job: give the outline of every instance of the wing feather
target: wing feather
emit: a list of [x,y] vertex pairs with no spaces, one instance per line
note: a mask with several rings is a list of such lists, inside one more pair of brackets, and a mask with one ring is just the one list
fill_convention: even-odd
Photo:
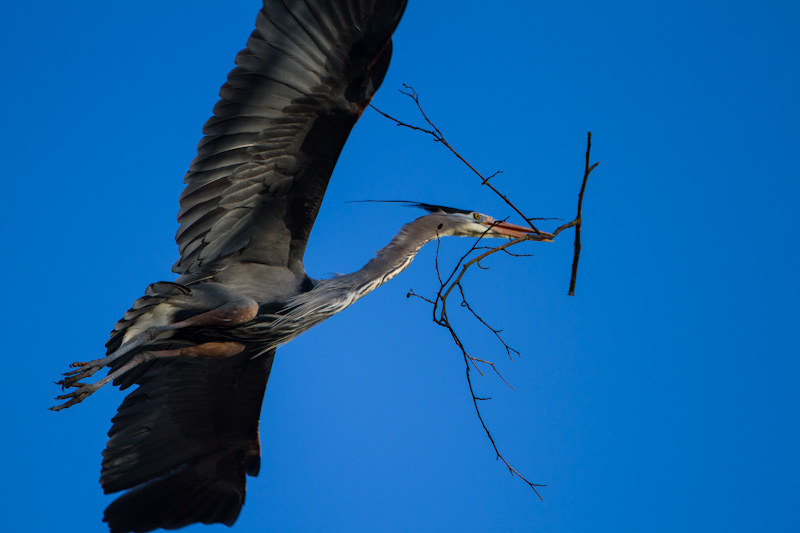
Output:
[[347,136],[383,79],[389,61],[391,36],[405,6],[405,0],[355,0],[347,1],[266,1],[245,49],[236,56],[236,64],[221,92],[213,116],[206,124],[197,155],[184,179],[188,186],[181,196],[180,227],[176,239],[182,256],[172,269],[180,275],[219,271],[234,262],[254,262],[300,269],[305,245],[336,162]]
[[[158,527],[172,529],[196,522],[233,524],[244,502],[245,474],[257,475],[260,462],[258,425],[261,406],[274,355],[274,350],[253,359],[246,352],[225,360],[181,360],[157,361],[138,382],[139,387],[127,396],[114,418],[103,460],[101,483],[106,493],[129,490],[109,506],[104,517],[113,531],[145,531]],[[219,507],[210,508],[202,502],[220,501]]]

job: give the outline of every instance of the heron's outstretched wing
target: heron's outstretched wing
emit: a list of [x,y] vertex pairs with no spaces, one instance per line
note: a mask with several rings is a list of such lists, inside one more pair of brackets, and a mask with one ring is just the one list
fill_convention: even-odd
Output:
[[391,55],[391,36],[405,8],[406,0],[265,0],[246,48],[236,56],[237,65],[220,91],[221,98],[204,128],[204,136],[184,181],[188,184],[181,196],[180,227],[176,237],[181,257],[172,269],[178,274],[192,274],[221,270],[233,262],[254,262],[299,269],[308,238],[338,156],[351,130],[383,80]]
[[109,523],[111,532],[148,531],[159,528],[176,529],[196,522],[233,524],[238,516],[245,499],[245,475],[257,475],[260,463],[260,449],[258,427],[261,406],[275,351],[273,350],[253,359],[247,351],[225,360],[179,359],[156,361],[138,382],[140,387],[127,396],[114,418],[103,460],[101,483],[106,493],[129,490],[106,509],[104,520]]

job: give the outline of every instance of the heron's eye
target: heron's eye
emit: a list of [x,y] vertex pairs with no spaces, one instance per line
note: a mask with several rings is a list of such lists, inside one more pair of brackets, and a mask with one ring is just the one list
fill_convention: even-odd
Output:
[[481,219],[481,215],[479,213],[475,212],[474,214],[473,212],[473,217],[476,221]]

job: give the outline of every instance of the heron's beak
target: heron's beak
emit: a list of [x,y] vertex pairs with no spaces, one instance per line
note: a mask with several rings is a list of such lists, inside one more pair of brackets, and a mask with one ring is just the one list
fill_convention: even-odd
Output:
[[553,235],[549,233],[541,231],[537,234],[532,228],[503,222],[494,222],[490,227],[490,233],[498,234],[514,238],[527,237],[532,240],[547,242],[552,242]]

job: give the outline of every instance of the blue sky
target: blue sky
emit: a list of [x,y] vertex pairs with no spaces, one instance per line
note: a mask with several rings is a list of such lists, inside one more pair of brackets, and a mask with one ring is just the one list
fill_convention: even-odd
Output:
[[[497,462],[472,408],[459,352],[420,301],[404,298],[409,289],[430,295],[436,284],[433,247],[425,248],[410,269],[351,308],[278,351],[260,426],[264,453],[260,478],[249,478],[247,502],[234,531],[707,531],[796,530],[800,472],[796,334],[798,287],[798,64],[800,8],[793,2],[532,2],[412,1],[395,36],[394,62],[374,104],[400,118],[418,119],[398,89],[403,82],[415,86],[426,109],[454,146],[483,172],[504,171],[496,182],[530,215],[571,218],[582,173],[586,131],[593,131],[593,159],[602,161],[589,184],[585,202],[583,252],[575,298],[566,296],[572,251],[571,233],[550,244],[529,243],[530,259],[493,258],[488,271],[471,273],[466,286],[476,307],[524,356],[512,362],[466,314],[454,318],[473,352],[496,362],[515,392],[491,374],[474,378],[487,422],[505,458],[534,482],[547,484],[541,501]],[[175,218],[182,180],[222,83],[252,28],[259,1],[226,2],[19,2],[0,7],[4,111],[2,134],[7,206],[1,216],[5,230],[5,425],[1,449],[6,527],[29,531],[105,531],[101,513],[109,501],[97,483],[106,430],[123,394],[109,388],[64,413],[47,411],[59,389],[52,384],[71,361],[100,357],[108,331],[149,282],[173,278]],[[368,111],[354,130],[331,182],[306,255],[306,269],[315,278],[357,269],[417,212],[393,205],[344,203],[362,199],[409,199],[478,210],[501,218],[513,214],[443,148]],[[455,260],[470,242],[454,238],[442,245],[442,261]],[[223,526],[196,526],[185,531],[227,531]]]

